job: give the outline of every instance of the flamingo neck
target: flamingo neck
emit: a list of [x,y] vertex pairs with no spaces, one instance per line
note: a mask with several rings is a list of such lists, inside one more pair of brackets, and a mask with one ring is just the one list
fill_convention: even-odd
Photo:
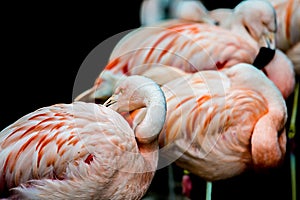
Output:
[[[147,109],[146,115],[139,125],[137,125],[135,131],[135,135],[136,137],[138,142],[144,144],[149,144],[158,139],[159,132],[160,132],[163,126],[165,121],[166,109],[166,105],[161,103],[161,98],[157,98],[155,97],[148,101],[145,102]],[[162,95],[164,94],[159,94]]]

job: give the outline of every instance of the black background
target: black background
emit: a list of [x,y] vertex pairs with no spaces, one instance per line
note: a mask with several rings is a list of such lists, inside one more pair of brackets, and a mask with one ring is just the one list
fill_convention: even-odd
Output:
[[[72,99],[72,90],[78,69],[91,50],[104,40],[113,35],[139,26],[139,7],[142,0],[133,0],[129,1],[113,1],[96,4],[86,2],[65,4],[51,2],[35,3],[13,3],[1,6],[4,11],[1,21],[1,50],[0,93],[0,126],[1,130],[22,116],[39,108],[57,103],[70,103]],[[288,153],[283,167],[263,173],[247,172],[240,176],[227,180],[217,182],[213,184],[213,199],[290,199],[291,195],[290,183],[289,158]],[[150,189],[162,193],[167,193],[167,183],[165,177],[165,169],[161,169],[157,174]],[[199,199],[203,199],[205,195],[205,186],[203,181],[194,177],[194,195]],[[208,9],[223,7],[233,7],[239,1],[213,1],[204,2]]]

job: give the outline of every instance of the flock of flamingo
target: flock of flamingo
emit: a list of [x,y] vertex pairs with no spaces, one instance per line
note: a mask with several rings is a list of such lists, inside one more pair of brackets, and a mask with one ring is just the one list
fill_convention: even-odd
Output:
[[234,177],[250,169],[257,170],[275,168],[283,164],[287,142],[286,125],[289,115],[287,110],[286,99],[294,93],[297,77],[300,73],[300,0],[244,0],[233,9],[223,8],[208,11],[199,1],[173,1],[168,19],[161,15],[159,0],[144,0],[141,6],[141,27],[129,33],[119,41],[111,53],[107,64],[91,87],[76,97],[72,104],[56,104],[41,108],[22,117],[0,132],[0,198],[9,199],[142,199],[149,188],[161,159],[167,164],[174,162],[180,167],[200,177],[209,182]]

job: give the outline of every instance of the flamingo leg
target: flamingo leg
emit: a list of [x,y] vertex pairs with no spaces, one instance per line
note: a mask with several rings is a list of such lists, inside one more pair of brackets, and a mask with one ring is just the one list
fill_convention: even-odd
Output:
[[212,186],[212,182],[211,181],[207,181],[206,184],[206,200],[211,200]]
[[173,169],[171,165],[169,165],[168,168],[168,182],[169,186],[168,184],[169,190],[169,198],[170,200],[175,199],[176,199],[176,195],[174,190],[175,188],[174,177],[173,173]]
[[289,140],[291,144],[290,159],[291,180],[292,194],[292,200],[296,200],[296,160],[294,152],[295,143],[296,125],[296,116],[298,103],[299,89],[299,81],[297,81],[297,82],[294,93],[294,99],[292,113],[291,119],[288,136]]

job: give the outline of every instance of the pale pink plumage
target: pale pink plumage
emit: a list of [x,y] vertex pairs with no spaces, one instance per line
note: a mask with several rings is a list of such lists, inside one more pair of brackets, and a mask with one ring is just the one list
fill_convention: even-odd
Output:
[[298,77],[300,74],[300,42],[298,42],[298,43],[285,52],[287,56],[292,62],[293,63],[295,72]]
[[[228,30],[213,25],[176,20],[172,20],[167,22],[159,23],[152,27],[143,27],[126,35],[116,46],[111,54],[108,64],[96,80],[94,86],[90,89],[79,95],[75,100],[90,101],[97,99],[101,99],[111,95],[111,91],[115,82],[123,75],[141,74],[146,70],[153,66],[152,63],[163,65],[167,65],[175,67],[187,72],[197,72],[203,70],[219,70],[224,68],[228,68],[238,63],[252,63],[259,51],[259,47],[258,43],[250,43],[246,40]],[[285,78],[291,84],[285,84],[286,87],[281,87],[282,83],[274,81],[277,86],[283,89],[282,93],[286,99],[293,91],[294,85],[294,76],[293,67],[288,61],[284,61],[285,65],[278,65],[272,62],[264,68],[268,76],[275,77],[283,73],[287,75]],[[274,55],[283,60],[287,60],[287,56],[277,53]],[[269,71],[271,68],[276,70]]]
[[300,42],[300,1],[298,0],[266,0],[268,1],[272,4],[276,11],[278,28],[276,35],[276,46],[280,49],[284,51],[286,51],[291,48],[295,45]]
[[[171,67],[159,67],[151,69],[144,74],[156,81],[156,74],[171,75],[178,78],[166,83],[161,82],[167,101],[167,116],[165,125],[159,137],[161,162],[174,162],[179,166],[207,180],[217,180],[229,178],[240,174],[249,169],[267,169],[279,166],[283,161],[286,150],[286,142],[285,125],[287,118],[287,110],[285,102],[277,88],[262,72],[247,64],[237,64],[231,68],[220,71],[205,71],[184,75]],[[138,111],[125,118],[134,124]]]
[[[165,20],[171,18],[178,18],[186,20],[193,20],[193,21],[209,23],[213,24],[216,22],[208,15],[208,11],[203,4],[199,1],[171,0],[173,1],[163,0],[143,0],[141,4],[140,11],[140,21],[142,26],[150,26],[157,23],[157,22]],[[168,13],[165,13],[165,9],[169,11]]]
[[[168,17],[158,17],[156,16],[162,12],[154,12],[153,5],[158,8],[163,1],[154,1],[150,1],[152,6],[146,6],[148,1],[144,1],[141,10],[141,16],[147,15],[147,21],[151,21],[151,23],[141,23],[144,25],[151,25],[167,19],[176,19],[187,20],[197,22],[203,22],[211,24],[218,24],[220,27],[228,29],[237,34],[238,34],[249,42],[259,43],[263,46],[270,45],[275,49],[274,40],[275,40],[274,35],[276,31],[276,17],[274,8],[270,3],[257,0],[247,1],[241,1],[234,9],[224,8],[220,8],[208,11],[200,1],[194,0],[186,1],[180,0],[174,1],[176,3],[170,2],[170,12],[175,14]],[[271,38],[267,39],[268,35],[272,35]],[[266,43],[265,39],[270,40]]]
[[[262,0],[270,3],[274,7],[276,14],[277,29],[275,35],[275,41],[276,47],[286,53],[288,57],[292,60],[296,74],[299,75],[300,73],[300,63],[298,57],[300,57],[299,51],[300,46],[296,44],[300,43],[300,0]],[[219,8],[214,10],[209,11],[209,16],[219,22],[220,26],[230,29],[230,24],[234,27],[234,23],[231,17],[234,16],[234,9]],[[260,7],[261,6],[257,5],[257,11],[265,15],[263,12],[260,12]],[[254,1],[252,5],[256,5],[257,0],[252,0],[248,2]],[[253,19],[253,27],[255,27],[257,23]],[[260,21],[256,20],[258,22]]]
[[[157,135],[163,126],[165,115],[165,102],[163,94],[157,85],[149,79],[137,77],[131,77],[122,83],[116,90],[118,101],[125,100],[125,107],[118,103],[114,104],[112,109],[103,106],[90,103],[78,102],[71,104],[58,104],[42,108],[28,114],[1,131],[0,136],[0,190],[2,194],[10,189],[17,194],[11,198],[33,199],[140,199],[146,192],[151,182],[155,172],[158,159],[158,149]],[[141,121],[152,126],[152,130],[145,130],[141,127],[137,126],[135,131],[131,128],[121,115],[114,111],[119,109],[128,110],[152,105],[154,103],[157,112],[147,113]],[[151,103],[135,102],[134,107],[128,107],[131,95],[135,95],[142,100],[146,99]],[[152,134],[152,138],[145,139],[143,133]],[[145,86],[152,94],[148,95],[141,85]],[[135,137],[142,137],[142,143],[136,141]],[[152,119],[154,114],[156,120],[143,121],[150,117]]]
[[268,0],[273,5],[275,9],[277,14],[277,18],[278,28],[276,35],[276,46],[280,49],[287,54],[287,55],[292,61],[294,65],[295,71],[297,75],[300,75],[300,18],[300,0]]
[[263,46],[275,48],[275,34],[277,30],[276,15],[275,9],[273,7],[270,3],[266,1],[255,0],[247,1],[242,1],[233,9],[226,9],[222,8],[210,11],[209,16],[213,18],[216,17],[215,20],[219,22],[219,26],[223,28],[227,29],[239,35],[250,42],[256,42]]

